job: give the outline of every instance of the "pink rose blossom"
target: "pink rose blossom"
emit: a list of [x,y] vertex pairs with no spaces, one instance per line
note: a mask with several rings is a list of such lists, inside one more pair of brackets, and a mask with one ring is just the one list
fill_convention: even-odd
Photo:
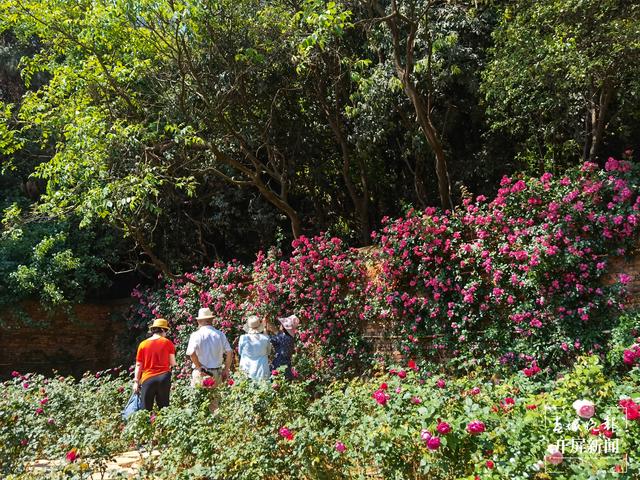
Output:
[[215,385],[215,380],[213,377],[207,376],[203,379],[202,380],[202,386],[205,388],[213,388]]
[[451,425],[446,422],[444,422],[440,421],[437,425],[436,429],[440,434],[445,435],[452,431]]
[[426,441],[427,448],[430,450],[437,450],[441,445],[441,440],[439,437],[433,436]]
[[71,463],[75,462],[79,455],[77,450],[76,448],[72,448],[71,450],[67,452],[66,456],[66,460]]
[[289,441],[293,440],[294,436],[294,433],[289,429],[285,426],[284,426],[279,429],[279,435]]
[[551,445],[547,448],[549,453],[545,456],[545,461],[553,465],[560,465],[563,461],[563,454],[555,445]]
[[380,389],[373,393],[372,396],[376,402],[380,405],[384,406],[386,404],[390,397],[389,395],[385,393],[385,391]]
[[576,400],[572,406],[576,411],[577,415],[583,418],[588,419],[594,416],[595,412],[595,406],[592,401],[586,400]]
[[474,435],[478,435],[484,432],[486,428],[484,422],[478,420],[474,420],[470,422],[469,422],[467,426],[467,430],[470,434]]

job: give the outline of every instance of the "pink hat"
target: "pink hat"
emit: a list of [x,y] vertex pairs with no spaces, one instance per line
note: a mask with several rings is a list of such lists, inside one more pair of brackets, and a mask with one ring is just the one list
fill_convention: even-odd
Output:
[[291,315],[283,318],[278,318],[278,320],[285,329],[291,336],[295,336],[299,322],[299,318],[295,315]]

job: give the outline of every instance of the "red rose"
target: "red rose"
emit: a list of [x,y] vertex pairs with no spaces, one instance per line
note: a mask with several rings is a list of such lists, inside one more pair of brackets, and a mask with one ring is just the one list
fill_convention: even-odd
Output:
[[69,463],[75,462],[79,455],[78,456],[78,452],[76,448],[72,448],[68,453],[67,451],[66,458]]

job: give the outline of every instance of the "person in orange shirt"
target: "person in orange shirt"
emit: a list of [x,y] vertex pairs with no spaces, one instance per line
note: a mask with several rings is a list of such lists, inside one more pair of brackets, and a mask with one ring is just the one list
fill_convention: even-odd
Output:
[[154,401],[159,408],[168,407],[171,382],[171,368],[176,366],[175,353],[175,346],[166,336],[169,329],[167,320],[159,318],[154,321],[150,328],[151,337],[141,342],[137,350],[133,390],[140,393],[141,402],[146,410],[153,410]]

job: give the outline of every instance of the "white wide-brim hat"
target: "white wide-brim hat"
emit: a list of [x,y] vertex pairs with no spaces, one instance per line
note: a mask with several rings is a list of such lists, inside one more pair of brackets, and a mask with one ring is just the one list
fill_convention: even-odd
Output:
[[213,319],[214,315],[212,311],[208,308],[200,308],[196,320],[204,320]]
[[247,319],[245,324],[243,328],[245,332],[250,334],[255,333],[262,333],[264,330],[264,326],[260,318],[255,315],[250,315]]

